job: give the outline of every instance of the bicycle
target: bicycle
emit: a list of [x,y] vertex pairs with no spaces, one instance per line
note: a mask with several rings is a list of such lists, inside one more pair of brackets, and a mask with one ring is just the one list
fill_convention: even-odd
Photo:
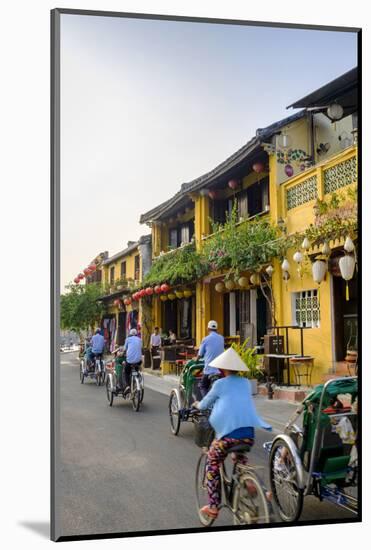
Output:
[[[251,450],[251,446],[246,444],[239,444],[229,449],[226,456],[234,454],[233,466],[231,474],[227,475],[227,469],[224,463],[220,466],[221,488],[221,503],[219,509],[226,508],[233,514],[234,525],[266,524],[270,522],[271,514],[271,508],[266,496],[267,491],[257,472],[260,467],[247,463],[246,453]],[[197,511],[201,524],[205,526],[211,526],[216,520],[201,513],[199,509],[208,504],[207,477],[206,467],[208,447],[211,442],[211,433],[205,434],[205,441],[208,445],[202,446],[202,451],[197,463],[195,482]],[[194,410],[188,414],[201,417],[206,415]]]
[[109,405],[112,406],[114,398],[121,394],[124,399],[131,399],[133,408],[137,412],[139,409],[144,397],[144,379],[140,369],[140,364],[132,365],[130,386],[125,387],[124,370],[122,368],[120,380],[118,380],[114,370],[108,373],[106,384],[106,394]]
[[95,380],[97,386],[100,386],[104,384],[105,378],[106,375],[104,362],[102,358],[102,354],[95,354],[93,361]]

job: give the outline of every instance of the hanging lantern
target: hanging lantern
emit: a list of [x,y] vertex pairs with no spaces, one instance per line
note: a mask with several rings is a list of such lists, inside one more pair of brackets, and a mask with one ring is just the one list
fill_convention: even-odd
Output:
[[327,112],[328,117],[333,121],[335,121],[340,120],[343,116],[344,111],[342,106],[336,103],[333,103],[328,107]]
[[177,298],[180,299],[184,297],[184,295],[183,291],[179,290],[176,290],[175,293]]
[[83,273],[79,273],[77,277],[81,280],[84,278],[84,274]]
[[251,284],[255,286],[259,284],[260,282],[260,277],[258,273],[254,273],[250,276],[250,280]]
[[285,258],[282,263],[281,266],[282,270],[286,272],[288,272],[290,268],[290,265],[287,259]]
[[236,190],[239,186],[239,182],[237,180],[233,179],[228,181],[228,187],[233,190]]
[[97,267],[97,265],[95,264],[91,264],[90,267],[91,271],[94,271],[92,272],[96,271]]
[[161,292],[161,287],[160,285],[156,285],[154,288],[154,292],[157,294],[160,294]]
[[331,250],[327,242],[325,242],[322,247],[321,251],[324,256],[329,256],[331,252]]
[[217,282],[215,286],[215,290],[219,293],[222,293],[225,289],[225,284],[223,282],[219,281],[220,282]]
[[115,299],[114,301],[114,305],[118,307],[120,304],[120,300],[119,299]]
[[339,266],[341,273],[342,278],[346,281],[346,301],[349,301],[349,290],[348,281],[352,279],[354,274],[355,266],[355,258],[350,255],[346,255],[339,259]]
[[209,198],[213,200],[217,199],[219,194],[217,190],[209,190],[208,193]]
[[88,268],[85,268],[83,271],[83,272],[85,276],[89,275],[90,271]]
[[192,291],[190,289],[186,289],[185,291],[184,289],[184,297],[187,298],[191,297],[192,295]]
[[169,293],[167,297],[168,297],[168,299],[172,300],[176,299],[176,295],[173,293]]
[[165,283],[161,285],[161,291],[165,293],[169,291],[170,289],[169,285],[168,285]]
[[238,283],[241,288],[247,288],[249,285],[249,281],[247,277],[243,276],[238,279]]
[[345,241],[344,248],[346,252],[350,253],[354,251],[355,249],[355,248],[354,244],[352,240],[348,235]]
[[264,172],[265,168],[264,164],[261,162],[257,162],[252,165],[252,170],[258,174]]
[[303,249],[307,251],[310,247],[310,243],[308,238],[306,236],[303,241],[301,246],[302,246]]
[[146,289],[142,289],[140,292],[140,297],[143,298],[147,295]]
[[278,138],[278,144],[281,148],[286,149],[291,146],[291,144],[292,140],[290,136],[284,133],[282,133]]
[[296,263],[300,264],[303,260],[303,254],[299,251],[298,251],[293,255],[293,259]]
[[327,270],[327,263],[322,260],[317,260],[313,263],[312,268],[312,272],[313,280],[318,284],[322,284],[320,283],[324,280]]
[[225,283],[225,285],[226,289],[230,291],[234,289],[235,285],[233,281],[231,280],[227,280]]
[[286,292],[288,288],[287,283],[290,278],[290,275],[288,271],[284,271],[282,277],[283,275],[283,279],[285,282],[285,286]]
[[74,280],[74,281],[77,285],[80,281],[80,278],[79,277],[75,277]]
[[274,271],[274,269],[272,265],[270,265],[265,269],[267,270],[265,270],[269,277],[271,277]]
[[164,302],[168,300],[168,299],[167,295],[161,295],[160,298],[160,300]]
[[146,295],[151,296],[153,293],[154,292],[152,288],[150,287],[149,287],[145,289]]

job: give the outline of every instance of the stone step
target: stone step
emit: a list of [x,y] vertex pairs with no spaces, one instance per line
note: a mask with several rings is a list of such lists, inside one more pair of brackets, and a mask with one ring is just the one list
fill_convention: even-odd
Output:
[[[303,387],[277,387],[274,389],[273,398],[274,400],[278,400],[289,401],[295,403],[299,403],[303,401],[307,395],[311,392],[311,388]],[[263,384],[258,386],[258,394],[265,396],[269,394],[266,386],[267,385]]]

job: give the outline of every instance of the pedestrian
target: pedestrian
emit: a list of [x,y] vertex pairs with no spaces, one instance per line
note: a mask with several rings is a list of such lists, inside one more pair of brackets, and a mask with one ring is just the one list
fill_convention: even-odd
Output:
[[154,330],[154,331],[151,336],[150,341],[151,352],[152,356],[157,355],[158,355],[158,352],[161,345],[161,336],[159,332],[159,327],[155,325]]
[[211,381],[211,377],[220,375],[220,371],[216,368],[213,368],[210,364],[213,360],[224,352],[224,337],[217,332],[218,326],[217,322],[211,319],[208,323],[208,335],[203,339],[197,356],[197,360],[203,357],[204,359],[204,366],[203,373],[200,385],[200,391],[202,396],[204,397],[210,389]]
[[176,335],[174,331],[170,329],[169,330],[169,338],[170,344],[175,344],[176,342]]

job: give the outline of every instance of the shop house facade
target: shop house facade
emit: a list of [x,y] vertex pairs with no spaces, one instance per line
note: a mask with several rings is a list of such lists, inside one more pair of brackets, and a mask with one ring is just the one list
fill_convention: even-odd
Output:
[[[344,255],[345,234],[321,234],[321,224],[346,212],[350,218],[356,218],[356,194],[351,192],[357,181],[357,73],[353,70],[292,105],[303,110],[259,131],[247,144],[209,173],[181,186],[180,190],[169,200],[141,216],[140,222],[151,226],[153,259],[174,253],[177,248],[194,246],[199,253],[204,250],[217,224],[223,224],[236,204],[236,230],[246,224],[253,224],[256,219],[265,220],[273,227],[280,228],[282,239],[289,242],[294,234],[305,236],[312,224],[317,228],[316,241],[304,250],[299,243],[285,251],[287,272],[281,268],[283,258],[278,256],[261,266],[261,276],[270,265],[274,269],[269,284],[263,283],[264,278],[249,271],[239,274],[239,282],[226,284],[227,270],[212,270],[180,287],[188,289],[188,296],[162,301],[159,295],[153,298],[153,321],[166,332],[172,327],[179,339],[192,338],[197,346],[206,334],[208,319],[216,319],[228,343],[249,339],[252,345],[260,345],[273,322],[269,301],[274,304],[274,315],[277,326],[303,327],[304,353],[314,359],[312,383],[320,382],[329,372],[341,372],[341,364],[349,347],[357,348],[357,313],[356,274],[349,283],[350,297],[346,300],[346,284],[339,271],[339,258]],[[329,268],[320,286],[313,279],[312,264],[322,258]],[[300,330],[289,329],[288,334],[290,353],[301,353]],[[333,121],[323,105],[342,104],[342,111]],[[332,206],[324,213],[324,204],[332,200]],[[321,249],[325,242],[329,249],[324,256]]]

